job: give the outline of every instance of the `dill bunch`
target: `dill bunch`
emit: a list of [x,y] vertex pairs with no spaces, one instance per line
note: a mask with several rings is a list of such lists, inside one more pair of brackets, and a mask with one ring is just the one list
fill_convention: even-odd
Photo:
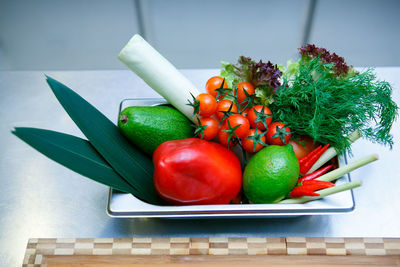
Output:
[[350,152],[350,145],[346,136],[356,130],[360,130],[365,138],[380,144],[387,145],[392,149],[393,139],[390,130],[397,116],[398,108],[395,102],[391,99],[392,89],[387,81],[378,81],[371,68],[361,73],[356,73],[352,76],[344,79],[338,79],[333,73],[334,64],[324,64],[317,57],[306,63],[301,61],[297,75],[290,81],[285,81],[278,89],[273,103],[269,106],[274,115],[274,120],[284,122],[297,135],[308,135],[318,142],[329,144],[339,152]]

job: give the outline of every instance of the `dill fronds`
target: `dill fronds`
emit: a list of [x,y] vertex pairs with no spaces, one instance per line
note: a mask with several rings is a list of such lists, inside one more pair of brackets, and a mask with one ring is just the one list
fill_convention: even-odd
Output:
[[391,85],[387,82],[377,80],[372,68],[344,79],[339,79],[332,75],[333,64],[323,64],[318,57],[306,63],[300,62],[299,71],[288,87],[280,86],[270,108],[274,115],[274,120],[286,123],[295,134],[311,136],[315,141],[331,145],[339,152],[345,151],[350,152],[350,144],[346,137],[355,130],[360,130],[365,138],[380,144],[387,145],[392,149],[393,139],[390,130],[397,116],[398,106],[391,98],[392,90]]

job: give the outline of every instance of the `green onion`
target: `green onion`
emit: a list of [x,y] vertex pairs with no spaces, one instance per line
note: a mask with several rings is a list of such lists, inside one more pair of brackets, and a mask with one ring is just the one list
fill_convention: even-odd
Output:
[[339,168],[329,172],[315,179],[318,180],[331,182],[352,171],[363,166],[379,159],[378,155],[376,154],[372,154],[354,162],[348,164]]
[[361,186],[361,181],[355,181],[347,183],[341,185],[337,185],[335,186],[317,191],[315,192],[321,195],[319,196],[311,197],[307,196],[301,197],[300,198],[286,199],[279,202],[277,203],[282,204],[298,204],[305,203],[310,201],[317,200],[330,195],[337,193],[355,188]]
[[[337,156],[337,152],[335,148],[333,147],[329,147],[314,164],[311,168],[307,173],[308,174],[314,172],[334,157]],[[351,145],[353,143],[361,137],[361,132],[358,130],[356,130],[347,137],[348,140]]]
[[[341,167],[337,169],[327,173],[315,179],[316,180],[331,182],[356,169],[372,162],[378,159],[378,154],[372,154],[361,159]],[[319,199],[329,195],[351,189],[357,187],[361,185],[361,181],[350,182],[345,184],[339,185],[335,185],[334,187],[326,188],[315,192],[320,194],[320,196],[312,197],[307,196],[298,198],[288,199],[283,200],[277,203],[287,204],[291,204],[304,203],[310,201]]]

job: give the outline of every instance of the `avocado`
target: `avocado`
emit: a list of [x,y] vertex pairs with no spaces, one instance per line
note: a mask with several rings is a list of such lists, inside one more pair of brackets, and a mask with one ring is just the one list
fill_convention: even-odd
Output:
[[183,139],[193,137],[193,129],[192,124],[184,115],[174,108],[170,106],[131,106],[126,108],[120,113],[118,121],[118,126],[123,134],[125,136],[136,146],[147,154],[151,155],[160,144],[166,141]]

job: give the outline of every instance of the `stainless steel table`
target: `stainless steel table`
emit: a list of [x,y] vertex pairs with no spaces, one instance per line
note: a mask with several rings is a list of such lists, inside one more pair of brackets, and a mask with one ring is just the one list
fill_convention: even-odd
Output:
[[[21,266],[28,237],[118,237],[149,236],[153,237],[200,236],[212,237],[217,236],[231,237],[248,236],[311,236],[334,237],[400,237],[400,126],[398,121],[394,126],[392,132],[395,138],[395,145],[393,150],[360,139],[353,146],[353,157],[356,159],[372,153],[379,153],[380,160],[353,172],[351,178],[363,180],[363,186],[354,190],[356,206],[355,211],[348,214],[267,219],[181,220],[155,219],[117,219],[108,217],[105,211],[108,191],[107,187],[91,181],[53,162],[18,139],[9,132],[16,126],[29,126],[59,131],[83,137],[79,130],[58,103],[45,81],[44,73],[66,84],[94,105],[112,120],[116,120],[120,101],[125,98],[146,97],[160,97],[130,71],[88,71],[0,72],[0,247],[0,266]],[[400,68],[376,68],[379,77],[392,83],[394,87],[394,99],[400,105]],[[188,77],[202,90],[207,79],[218,72],[217,70],[184,70],[183,73]]]

